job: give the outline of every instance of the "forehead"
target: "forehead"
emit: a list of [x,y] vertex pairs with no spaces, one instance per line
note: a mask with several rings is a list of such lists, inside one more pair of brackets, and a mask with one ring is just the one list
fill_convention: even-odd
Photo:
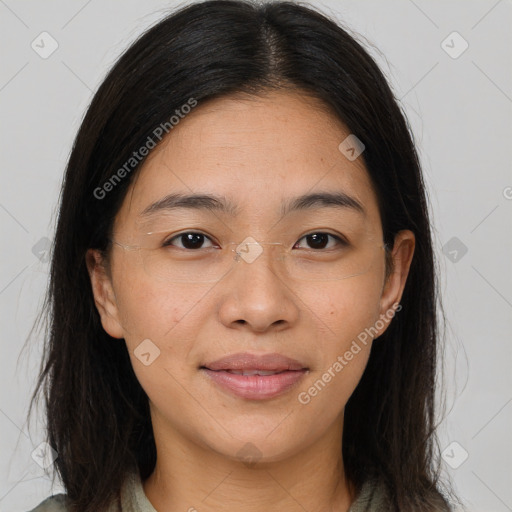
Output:
[[274,91],[261,96],[235,96],[216,99],[200,104],[175,127],[149,156],[133,181],[115,222],[137,220],[148,207],[169,194],[209,194],[229,198],[229,202],[237,205],[236,214],[259,219],[282,212],[282,203],[307,193],[324,192],[342,192],[363,204],[369,221],[378,222],[377,202],[370,179],[361,157],[351,162],[337,147],[351,133],[319,100],[294,92]]

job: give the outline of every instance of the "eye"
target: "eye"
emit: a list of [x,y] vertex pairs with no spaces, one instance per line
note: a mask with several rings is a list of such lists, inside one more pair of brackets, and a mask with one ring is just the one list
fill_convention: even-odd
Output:
[[187,249],[192,250],[197,249],[208,248],[213,247],[213,245],[205,246],[205,242],[209,242],[211,244],[210,238],[206,235],[202,233],[194,232],[184,232],[186,233],[181,233],[170,238],[163,243],[164,247],[174,246],[183,249]]
[[327,233],[321,232],[317,232],[306,235],[299,240],[296,244],[300,244],[301,240],[305,240],[309,247],[298,247],[303,248],[316,250],[329,249],[336,247],[336,245],[343,247],[348,246],[348,243],[337,236]]

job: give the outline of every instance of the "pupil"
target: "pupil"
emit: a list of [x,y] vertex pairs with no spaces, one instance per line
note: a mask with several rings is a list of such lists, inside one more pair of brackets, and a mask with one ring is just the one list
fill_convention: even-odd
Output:
[[182,236],[182,243],[185,248],[190,249],[201,247],[204,241],[204,235],[197,233],[188,233],[183,235]]
[[326,234],[312,234],[307,236],[308,242],[311,247],[315,249],[320,249],[325,247],[328,243],[328,235]]

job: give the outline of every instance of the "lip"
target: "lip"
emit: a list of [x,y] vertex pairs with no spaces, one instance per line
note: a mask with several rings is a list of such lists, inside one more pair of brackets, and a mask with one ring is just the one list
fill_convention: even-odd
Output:
[[[200,369],[217,385],[222,389],[242,398],[253,400],[261,400],[274,398],[294,388],[309,370],[305,365],[294,359],[275,353],[258,355],[246,353],[239,353],[227,356],[201,366]],[[259,371],[266,372],[276,372],[271,375],[243,375],[232,371],[254,373]]]

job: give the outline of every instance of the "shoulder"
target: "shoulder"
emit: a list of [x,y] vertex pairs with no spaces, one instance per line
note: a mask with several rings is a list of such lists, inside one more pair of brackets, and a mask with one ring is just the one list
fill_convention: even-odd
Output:
[[[115,498],[108,508],[108,512],[117,512],[121,511],[132,512],[156,512],[145,495],[138,470],[128,471],[120,493]],[[70,508],[66,494],[58,494],[47,498],[36,507],[28,512],[69,512]]]
[[[387,488],[382,479],[370,479],[365,482],[348,512],[380,512],[384,510],[395,510]],[[425,506],[421,510],[428,510],[434,512],[454,512],[451,506],[438,492],[434,492],[421,503]]]
[[385,486],[381,480],[376,479],[372,479],[366,481],[363,485],[354,502],[348,512],[379,512],[388,509],[389,503],[387,491]]
[[67,512],[67,499],[65,494],[59,494],[47,498],[36,507],[28,512]]

